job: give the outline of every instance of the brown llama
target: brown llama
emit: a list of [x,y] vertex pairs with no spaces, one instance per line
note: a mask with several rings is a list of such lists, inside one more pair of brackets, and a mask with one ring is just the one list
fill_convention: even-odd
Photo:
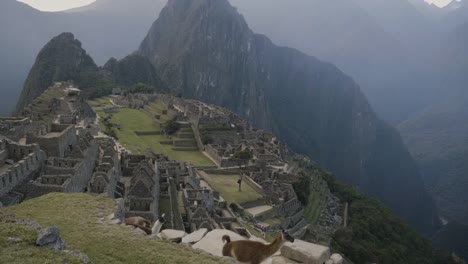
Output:
[[222,238],[223,242],[226,242],[222,250],[223,256],[227,256],[235,258],[238,261],[244,263],[259,264],[263,261],[277,252],[286,241],[294,242],[294,238],[289,235],[288,233],[283,230],[279,236],[270,244],[265,244],[260,242],[247,240],[232,241],[228,235],[224,235]]

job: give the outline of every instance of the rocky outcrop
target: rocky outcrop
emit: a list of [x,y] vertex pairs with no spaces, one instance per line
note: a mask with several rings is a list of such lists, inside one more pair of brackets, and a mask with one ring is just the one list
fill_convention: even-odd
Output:
[[199,241],[203,238],[208,231],[206,228],[202,228],[198,230],[187,235],[182,238],[182,243],[191,244],[197,243]]
[[168,240],[172,242],[177,242],[177,243],[181,242],[182,238],[186,236],[187,235],[184,231],[178,230],[166,229],[162,231],[161,231],[159,235],[163,240]]
[[295,240],[294,243],[288,243],[290,242],[285,243],[281,249],[282,256],[286,257],[293,260],[303,263],[310,264],[321,264],[325,262],[330,259],[330,248],[310,243],[300,240]]
[[204,251],[213,255],[217,256],[222,257],[222,249],[224,245],[222,241],[222,236],[227,235],[231,238],[231,241],[244,240],[244,238],[238,234],[228,230],[219,229],[215,229],[206,234],[201,240],[193,245],[192,248]]
[[39,235],[36,241],[36,245],[42,247],[46,247],[51,248],[57,250],[61,250],[65,249],[66,246],[64,242],[61,238],[59,229],[56,227],[50,227],[40,231]]
[[352,184],[362,191],[378,198],[400,216],[404,218],[420,231],[430,233],[437,222],[432,201],[426,192],[417,169],[396,130],[377,118],[359,87],[353,80],[331,64],[321,62],[296,50],[277,46],[264,36],[253,33],[241,15],[225,0],[169,0],[141,45],[138,54],[145,56],[152,62],[162,79],[177,93],[188,98],[193,98],[225,107],[236,112],[261,128],[271,130],[297,152],[304,153],[335,174],[343,181]]
[[78,84],[83,90],[95,84],[98,77],[98,68],[92,59],[82,47],[80,41],[76,39],[72,33],[62,33],[54,38],[44,46],[37,57],[35,62],[24,84],[16,109],[17,114],[34,99],[39,96],[49,87],[55,82],[72,80]]

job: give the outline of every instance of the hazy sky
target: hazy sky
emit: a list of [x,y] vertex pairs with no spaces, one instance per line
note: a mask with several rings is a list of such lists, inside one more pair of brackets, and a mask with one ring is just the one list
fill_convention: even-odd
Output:
[[[96,0],[18,0],[18,1],[26,3],[35,8],[44,11],[60,11],[72,8],[86,5],[91,3]],[[451,2],[453,0],[424,0],[430,3],[435,3],[436,5],[443,6]]]
[[17,0],[17,1],[26,3],[31,6],[37,9],[44,11],[60,11],[72,8],[83,6],[91,3],[95,1],[96,0]]

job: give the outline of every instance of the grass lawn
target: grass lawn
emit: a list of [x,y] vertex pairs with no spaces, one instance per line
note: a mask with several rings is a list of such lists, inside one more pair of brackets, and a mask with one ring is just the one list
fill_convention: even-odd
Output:
[[[97,218],[109,216],[113,211],[115,206],[114,200],[102,197],[83,194],[74,194],[52,193],[39,198],[27,201],[17,206],[5,209],[9,212],[14,213],[18,219],[36,219],[43,227],[56,226],[60,229],[61,235],[67,245],[68,250],[78,249],[88,255],[93,263],[116,264],[139,263],[156,263],[160,264],[173,263],[222,263],[221,259],[201,254],[187,247],[169,243],[163,241],[150,239],[146,236],[135,234],[132,229],[118,225],[102,224],[97,222]],[[48,250],[38,249],[31,245],[35,236],[32,232],[21,228],[13,229],[2,223],[0,229],[0,263],[77,263],[73,260],[65,261],[64,257]],[[5,245],[6,236],[23,237],[27,239],[16,245]]]
[[[25,264],[46,263],[61,263],[80,264],[81,262],[79,259],[63,253],[57,252],[53,250],[36,247],[35,243],[38,235],[36,231],[25,225],[18,225],[6,223],[0,221],[0,263],[21,263]],[[9,237],[22,239],[20,242],[15,242],[7,240]]]
[[317,181],[312,181],[311,184],[311,191],[308,197],[308,203],[304,210],[305,212],[305,218],[309,223],[314,224],[318,220],[320,213],[321,208],[320,204],[320,200],[325,199],[325,192],[327,187],[325,186],[323,181]]
[[[112,114],[111,122],[117,124],[121,124],[121,130],[115,129],[119,142],[124,146],[135,154],[144,154],[147,148],[150,148],[157,153],[166,154],[170,159],[189,162],[195,165],[202,166],[211,166],[215,165],[209,158],[199,151],[174,151],[172,145],[166,145],[158,143],[161,141],[168,140],[162,135],[138,136],[133,131],[140,131],[144,132],[153,131],[160,131],[159,126],[155,124],[153,118],[143,111],[134,109],[122,108],[116,113]],[[91,105],[100,105],[105,104],[106,100],[110,105],[109,98],[101,98],[90,102]],[[94,110],[103,118],[107,116],[102,110],[102,107],[95,107]],[[163,107],[152,102],[153,107],[158,108]],[[175,136],[173,139],[177,139]]]
[[229,203],[237,203],[239,204],[247,202],[256,200],[262,198],[262,196],[243,181],[242,186],[242,192],[239,192],[237,182],[239,178],[239,175],[226,175],[208,174],[205,179],[215,190],[219,191],[221,196]]

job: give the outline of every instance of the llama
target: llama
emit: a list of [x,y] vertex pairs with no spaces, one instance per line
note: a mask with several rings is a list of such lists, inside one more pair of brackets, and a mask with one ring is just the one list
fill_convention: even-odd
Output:
[[162,227],[165,221],[164,216],[165,216],[164,212],[155,223],[152,228],[152,234],[159,234]]
[[223,242],[227,242],[226,243],[223,248],[222,252],[223,256],[229,256],[234,258],[238,261],[244,263],[255,264],[259,264],[263,261],[277,252],[286,241],[294,242],[294,238],[289,235],[288,233],[283,230],[279,236],[270,244],[264,244],[260,242],[247,240],[232,241],[228,235],[224,235],[222,238]]
[[149,221],[144,218],[140,217],[136,216],[138,217],[130,217],[126,219],[125,220],[125,225],[130,225],[140,229],[144,231],[149,235],[151,235],[152,232],[150,228],[151,224]]
[[131,225],[142,230],[146,232],[147,235],[155,234],[159,233],[165,221],[164,217],[165,215],[164,213],[155,223],[151,229],[151,223],[147,220],[145,218],[139,217],[132,217],[125,219],[125,225]]

